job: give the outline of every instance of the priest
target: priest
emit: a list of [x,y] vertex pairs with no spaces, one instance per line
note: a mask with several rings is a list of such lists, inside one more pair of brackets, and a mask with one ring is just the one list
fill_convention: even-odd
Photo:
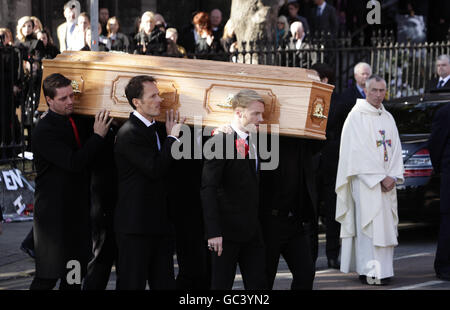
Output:
[[403,183],[403,166],[401,144],[395,122],[391,114],[385,110],[382,103],[386,93],[386,82],[378,76],[372,76],[367,80],[365,85],[366,99],[358,99],[356,104],[347,117],[342,131],[336,187],[337,198],[336,213],[336,221],[341,224],[340,237],[342,241],[340,270],[345,273],[356,270],[361,281],[366,284],[383,285],[388,284],[390,279],[394,275],[393,266],[393,258],[394,248],[397,244],[398,226],[397,198],[395,185]]

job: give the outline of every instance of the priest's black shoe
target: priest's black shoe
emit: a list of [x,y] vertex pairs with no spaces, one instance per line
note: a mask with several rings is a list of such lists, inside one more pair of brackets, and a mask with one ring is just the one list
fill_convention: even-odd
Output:
[[336,269],[340,269],[340,263],[338,259],[336,258],[329,258],[328,261],[328,268]]

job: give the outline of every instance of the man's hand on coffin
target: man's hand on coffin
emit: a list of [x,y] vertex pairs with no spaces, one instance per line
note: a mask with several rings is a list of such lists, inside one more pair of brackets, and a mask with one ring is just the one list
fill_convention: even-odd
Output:
[[222,246],[223,238],[221,237],[216,237],[214,238],[208,239],[208,249],[211,251],[217,252],[218,256],[221,256],[223,250]]
[[394,178],[388,176],[381,182],[382,192],[388,192],[392,190],[395,186],[395,182],[396,183]]
[[171,111],[166,111],[166,130],[167,134],[178,138],[180,134],[181,127],[184,123],[186,118],[184,116],[180,121],[180,115],[178,111],[175,114],[173,110],[169,110]]
[[109,111],[103,109],[96,113],[94,127],[94,132],[102,137],[105,137],[108,132],[108,131],[113,120],[113,118],[109,118]]

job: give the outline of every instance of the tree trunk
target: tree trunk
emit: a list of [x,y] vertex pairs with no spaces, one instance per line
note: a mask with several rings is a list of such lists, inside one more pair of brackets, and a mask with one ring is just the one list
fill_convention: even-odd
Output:
[[[256,41],[260,40],[272,45],[275,39],[275,30],[279,5],[280,0],[232,0],[230,19],[238,42],[239,49],[242,49],[242,42]],[[253,58],[252,63],[258,62],[257,58]]]

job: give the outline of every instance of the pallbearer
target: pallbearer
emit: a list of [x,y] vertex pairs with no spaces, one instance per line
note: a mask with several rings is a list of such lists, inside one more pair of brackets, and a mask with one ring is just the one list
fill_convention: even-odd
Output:
[[[259,201],[259,172],[260,162],[255,144],[254,136],[263,120],[264,106],[264,100],[259,94],[252,90],[242,90],[232,98],[233,114],[231,125],[232,131],[227,134],[219,134],[209,139],[215,147],[214,152],[218,152],[216,157],[205,161],[203,167],[201,196],[205,222],[205,231],[209,248],[212,253],[212,289],[232,289],[238,262],[242,274],[245,289],[266,289],[265,262],[265,254],[261,229],[258,217]],[[220,147],[224,152],[218,151]],[[206,158],[210,157],[205,153]]]

